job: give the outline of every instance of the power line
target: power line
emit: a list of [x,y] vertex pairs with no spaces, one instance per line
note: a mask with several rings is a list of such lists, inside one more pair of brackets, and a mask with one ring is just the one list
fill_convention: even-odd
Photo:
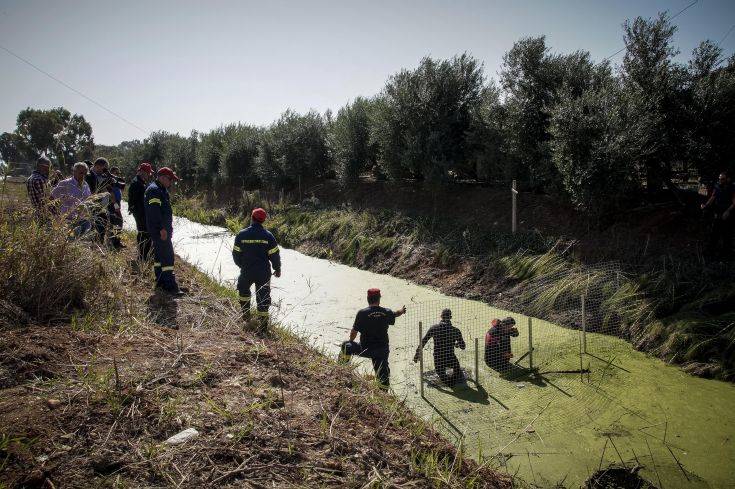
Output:
[[717,44],[718,48],[720,46],[722,42],[726,39],[735,28],[735,23],[734,25],[730,27],[730,28],[720,41]]
[[[669,20],[673,20],[674,19],[690,8],[696,4],[700,0],[694,0],[694,1],[672,16]],[[626,49],[626,47],[623,47],[614,53],[610,55],[605,58],[603,58],[602,62],[608,61],[609,60]]]
[[17,54],[4,46],[0,44],[0,48],[19,60],[26,64],[80,96],[124,122],[134,128],[146,135],[149,132],[134,123],[83,93],[46,71],[42,69],[25,58]]

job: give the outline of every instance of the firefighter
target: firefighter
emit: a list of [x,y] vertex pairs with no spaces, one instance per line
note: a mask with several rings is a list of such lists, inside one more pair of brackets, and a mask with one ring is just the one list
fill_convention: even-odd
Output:
[[148,233],[152,241],[154,254],[154,273],[156,280],[156,288],[177,296],[183,295],[176,281],[174,270],[174,253],[172,241],[172,222],[173,218],[168,189],[180,178],[168,167],[164,167],[158,170],[157,179],[148,186],[144,195],[146,225]]
[[240,302],[245,320],[249,321],[251,317],[251,287],[255,284],[256,306],[256,316],[260,323],[260,329],[263,333],[267,328],[269,320],[269,307],[271,303],[270,290],[271,276],[281,277],[281,265],[279,247],[273,235],[262,226],[267,217],[265,209],[257,208],[251,212],[251,225],[239,232],[235,238],[232,253],[234,262],[241,269],[237,285]]
[[489,367],[502,372],[508,371],[510,367],[510,360],[513,356],[511,349],[511,337],[518,337],[519,333],[515,325],[515,320],[511,317],[507,317],[503,320],[497,319],[492,320],[491,327],[486,334],[485,339],[485,362]]
[[[421,350],[432,337],[434,341],[433,357],[436,373],[444,384],[451,386],[463,380],[463,374],[458,360],[454,352],[454,348],[457,347],[464,350],[466,347],[461,331],[451,324],[452,313],[450,309],[444,309],[441,314],[441,318],[440,322],[430,327],[422,339],[420,344],[416,351],[413,361],[418,363]],[[448,374],[451,368],[452,374]]]
[[[389,326],[395,324],[395,319],[406,312],[405,304],[400,310],[394,311],[380,306],[381,294],[379,289],[373,287],[367,291],[368,307],[360,310],[357,314],[348,340],[341,345],[341,357],[349,358],[352,354],[371,359],[377,380],[383,388],[387,388],[389,384],[390,371],[389,366],[389,343],[388,330]],[[354,341],[360,332],[360,342]]]
[[138,248],[138,258],[141,262],[145,261],[149,258],[151,246],[151,238],[147,231],[144,195],[147,185],[153,174],[151,163],[143,162],[138,167],[136,175],[130,184],[128,191],[128,212],[133,215],[136,223],[137,235],[136,239]]

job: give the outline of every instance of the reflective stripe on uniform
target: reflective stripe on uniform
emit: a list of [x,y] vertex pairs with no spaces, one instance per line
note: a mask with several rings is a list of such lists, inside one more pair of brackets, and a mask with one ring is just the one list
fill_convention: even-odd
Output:
[[255,314],[256,316],[265,317],[269,317],[269,312],[267,311],[256,311]]
[[161,262],[155,262],[154,265],[154,267],[159,267],[161,266]]
[[268,244],[268,241],[266,240],[241,240],[241,243],[246,244]]
[[174,270],[174,266],[164,266],[160,269],[163,271],[172,271]]
[[279,248],[280,247],[276,246],[275,247],[267,251],[269,255],[279,252]]
[[156,198],[150,198],[148,202],[149,205],[155,204],[162,205],[162,203],[160,199]]
[[238,246],[237,245],[233,246],[233,251],[235,251],[240,252],[241,250],[242,249]]
[[249,295],[240,295],[239,298],[240,301],[244,301],[248,302],[251,300],[251,296]]

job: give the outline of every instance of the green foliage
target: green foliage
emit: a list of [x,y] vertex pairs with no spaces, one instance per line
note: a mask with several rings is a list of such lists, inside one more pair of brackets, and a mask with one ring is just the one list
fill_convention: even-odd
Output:
[[329,144],[335,163],[337,176],[343,184],[352,184],[356,182],[360,174],[373,164],[376,158],[377,148],[370,135],[370,114],[372,107],[371,101],[358,96],[353,102],[349,103],[338,111],[337,116],[329,128]]
[[219,167],[219,177],[222,182],[244,187],[246,183],[257,183],[253,171],[258,151],[261,130],[255,127],[239,124],[225,127],[223,135]]
[[91,125],[87,122],[83,116],[76,114],[72,115],[68,110],[62,107],[47,110],[27,108],[18,114],[16,130],[12,133],[3,133],[0,137],[0,157],[7,161],[29,160],[34,159],[43,154],[55,158],[62,168],[66,168],[79,160],[91,157],[94,147]]
[[563,188],[577,207],[599,214],[619,208],[624,200],[637,185],[629,147],[626,143],[625,132],[630,126],[626,125],[625,105],[620,103],[622,95],[614,80],[608,79],[600,86],[589,88],[576,98],[569,87],[564,91],[561,102],[554,108],[549,131],[553,138],[550,145],[552,160],[561,177]]
[[469,130],[472,119],[472,108],[479,103],[483,80],[482,69],[477,61],[466,53],[448,60],[436,60],[426,57],[415,70],[403,70],[390,78],[376,104],[374,133],[381,150],[381,160],[389,174],[395,177],[408,177],[432,180],[443,180],[466,161],[467,150],[465,142],[465,133]]
[[256,174],[265,184],[274,187],[292,186],[300,177],[323,178],[328,175],[331,165],[327,143],[327,128],[324,118],[313,110],[302,116],[288,109],[278,121],[271,125],[263,134],[256,165]]
[[[270,126],[230,125],[186,137],[157,130],[142,141],[127,141],[116,147],[101,147],[97,150],[130,175],[141,160],[173,167],[182,177],[185,191],[205,185],[277,189],[291,188],[306,177],[311,181],[337,176],[346,187],[358,180],[359,176],[371,170],[376,178],[409,179],[438,183],[453,179],[518,180],[522,188],[560,193],[595,219],[630,205],[643,187],[656,193],[679,171],[687,177],[692,167],[706,178],[731,165],[731,156],[735,150],[735,57],[724,61],[721,48],[707,40],[693,51],[688,67],[674,60],[678,52],[672,42],[676,28],[664,12],[652,20],[639,17],[623,24],[626,51],[622,64],[614,69],[605,62],[595,63],[588,52],[556,53],[550,50],[543,36],[519,39],[504,56],[499,78],[485,83],[483,68],[469,53],[446,59],[423,58],[415,68],[401,70],[389,78],[381,92],[372,98],[357,97],[336,112],[299,114],[289,109]],[[67,120],[74,133],[84,133],[84,123],[60,109],[37,111],[29,109],[19,115],[19,130],[0,135],[0,155],[11,161],[63,142],[63,148],[88,147],[69,136],[49,138],[58,129],[57,119]],[[36,150],[27,146],[30,139],[37,143]]]

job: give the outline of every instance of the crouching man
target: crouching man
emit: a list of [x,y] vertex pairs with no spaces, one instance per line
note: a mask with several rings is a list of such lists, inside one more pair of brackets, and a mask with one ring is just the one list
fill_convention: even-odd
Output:
[[440,322],[430,327],[422,339],[421,343],[417,349],[413,359],[414,363],[419,361],[420,353],[428,341],[433,338],[434,342],[433,356],[436,373],[444,384],[450,386],[464,380],[462,371],[458,360],[454,352],[455,347],[465,350],[466,346],[461,331],[451,324],[452,313],[450,309],[444,309],[441,314],[441,318]]
[[[357,314],[348,341],[344,342],[341,347],[342,355],[349,358],[352,354],[371,359],[377,380],[386,389],[389,385],[390,370],[389,365],[389,343],[388,330],[389,326],[395,324],[395,319],[406,313],[406,306],[396,312],[380,306],[381,294],[379,289],[372,288],[367,291],[368,307],[360,310]],[[358,332],[360,336],[360,342],[355,342]]]
[[503,320],[497,319],[492,320],[491,327],[486,334],[485,339],[485,362],[489,367],[501,372],[507,372],[510,368],[510,360],[513,356],[511,349],[511,337],[518,337],[519,333],[515,325],[515,320],[511,317],[507,317]]

